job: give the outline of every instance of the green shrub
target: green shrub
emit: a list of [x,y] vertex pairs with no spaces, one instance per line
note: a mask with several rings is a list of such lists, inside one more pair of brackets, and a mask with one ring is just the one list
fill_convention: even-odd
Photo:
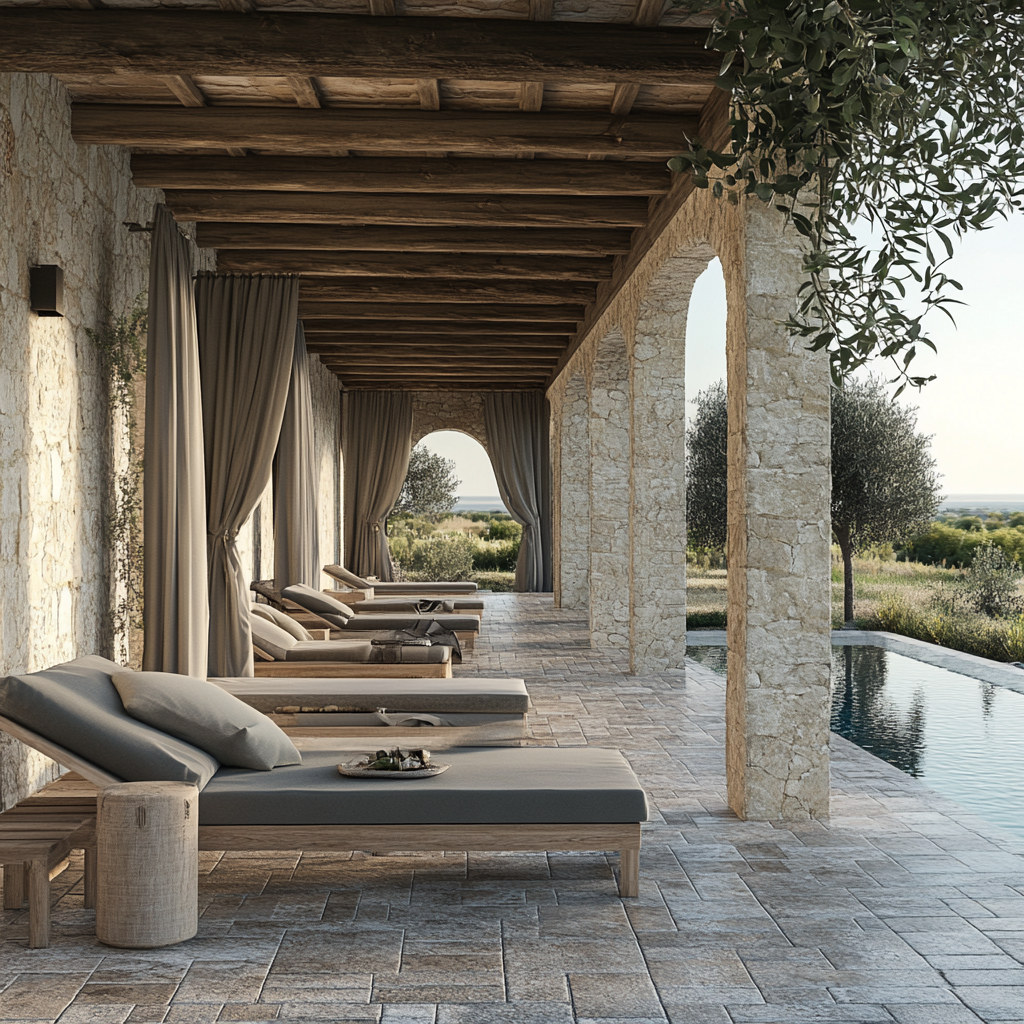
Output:
[[473,569],[473,555],[474,541],[464,534],[443,533],[413,542],[407,559],[399,563],[409,579],[448,581],[459,581],[468,579]]
[[970,567],[950,578],[944,586],[951,610],[965,610],[978,612],[989,617],[1016,616],[1024,612],[1024,601],[1018,593],[1022,572],[1019,563],[1008,558],[1002,549],[992,544],[986,544],[975,550]]
[[522,536],[523,528],[521,524],[511,519],[505,520],[492,520],[489,526],[487,537],[488,540],[495,541],[513,540],[518,542]]
[[875,628],[998,661],[1020,660],[1011,655],[1011,645],[1024,641],[1024,627],[1019,620],[1008,627],[998,620],[993,621],[979,614],[953,613],[925,615],[911,608],[904,598],[895,593],[879,604],[876,613],[878,622],[869,624]]
[[1024,512],[1016,512],[1010,516],[1007,526],[1019,528],[1024,527]]
[[688,629],[698,629],[703,628],[724,629],[728,623],[725,611],[707,611],[705,612],[692,612],[687,614],[686,624]]
[[1007,659],[1011,661],[1024,662],[1024,615],[1021,615],[1008,626],[1005,635],[1005,642]]
[[497,592],[510,592],[514,590],[515,580],[515,572],[473,572],[471,579],[482,589],[487,589]]
[[981,531],[970,531],[939,523],[932,523],[927,529],[910,537],[899,549],[898,558],[902,561],[916,561],[924,564],[960,567],[969,565],[977,548],[991,541],[991,536]]
[[952,524],[955,529],[973,532],[981,532],[984,528],[983,520],[977,516],[968,516],[964,515],[955,519]]

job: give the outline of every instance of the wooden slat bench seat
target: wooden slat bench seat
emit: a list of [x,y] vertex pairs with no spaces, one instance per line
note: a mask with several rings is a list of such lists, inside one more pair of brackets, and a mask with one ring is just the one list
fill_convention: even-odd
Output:
[[95,906],[95,835],[96,787],[74,774],[53,783],[0,815],[0,861],[4,869],[4,909],[21,909],[27,894],[29,909],[29,948],[44,948],[49,945],[50,923],[50,882],[67,867],[70,852],[77,849],[85,850],[85,906]]

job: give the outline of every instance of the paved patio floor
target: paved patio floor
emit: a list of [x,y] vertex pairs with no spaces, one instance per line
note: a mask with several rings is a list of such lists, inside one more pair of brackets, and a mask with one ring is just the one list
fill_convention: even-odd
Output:
[[843,740],[834,737],[832,824],[741,823],[726,807],[723,755],[724,680],[695,664],[683,675],[630,678],[618,653],[589,650],[581,616],[553,608],[550,596],[489,596],[483,636],[460,674],[524,676],[534,699],[533,730],[544,743],[618,746],[632,762],[648,792],[654,812],[644,833],[640,899],[619,900],[612,875],[617,857],[585,854],[203,855],[200,935],[180,946],[146,952],[109,950],[94,939],[92,913],[81,909],[81,866],[59,878],[53,945],[49,950],[27,950],[25,913],[4,912],[0,955],[0,1020],[81,1022],[378,1021],[388,1024],[665,1024],[849,1022],[919,1024],[1024,1021],[1024,845]]

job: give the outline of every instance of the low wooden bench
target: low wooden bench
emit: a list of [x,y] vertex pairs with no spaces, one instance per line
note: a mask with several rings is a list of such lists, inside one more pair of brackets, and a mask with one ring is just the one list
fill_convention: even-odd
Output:
[[76,849],[85,850],[85,907],[95,907],[96,879],[95,845],[96,787],[75,773],[70,773],[0,815],[0,858],[4,871],[4,909],[21,909],[27,895],[29,910],[29,948],[45,948],[49,945],[51,881],[66,869],[70,852]]

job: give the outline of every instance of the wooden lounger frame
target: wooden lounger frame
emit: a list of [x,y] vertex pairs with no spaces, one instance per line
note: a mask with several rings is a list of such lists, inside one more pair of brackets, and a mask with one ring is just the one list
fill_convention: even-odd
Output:
[[[383,852],[395,850],[520,851],[571,850],[577,851],[620,850],[619,896],[628,897],[638,896],[641,830],[639,823],[571,823],[561,824],[505,823],[493,824],[320,825],[232,825],[199,827],[199,849],[218,851],[285,850],[347,851],[360,850]],[[124,781],[58,745],[0,715],[1,730],[79,774],[99,788]]]
[[199,826],[199,849],[243,851],[276,850],[385,852],[397,850],[438,851],[529,851],[570,850],[577,851],[618,850],[620,854],[619,894],[623,897],[638,896],[641,829],[639,823],[589,823],[551,824],[519,823],[515,824],[471,824],[208,826]]

